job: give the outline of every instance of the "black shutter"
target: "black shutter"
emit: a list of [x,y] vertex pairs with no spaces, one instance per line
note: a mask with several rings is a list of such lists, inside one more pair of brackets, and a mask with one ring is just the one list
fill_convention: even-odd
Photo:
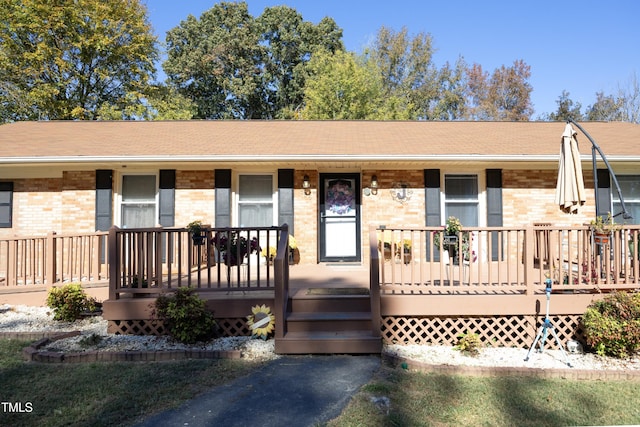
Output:
[[0,228],[12,228],[12,210],[13,188],[13,182],[0,182]]
[[112,170],[96,170],[95,223],[95,227],[96,231],[108,231],[112,224],[112,194],[113,190],[112,177]]
[[[499,227],[503,226],[503,213],[502,190],[502,174],[500,169],[487,169],[486,172],[487,198],[487,226],[492,227]],[[491,236],[492,252],[491,256],[493,261],[497,261],[499,254],[499,233],[493,232]]]
[[231,227],[231,169],[215,169],[215,227]]
[[159,183],[159,224],[164,227],[171,227],[175,225],[175,190],[176,170],[160,170]]
[[287,224],[289,228],[289,234],[294,235],[294,169],[278,169],[278,225]]
[[[426,226],[440,226],[440,169],[424,169],[425,191],[425,217]],[[427,240],[427,255],[429,258],[432,248],[434,247],[431,241],[431,235]],[[440,257],[439,251],[435,251],[434,256],[434,260],[439,261]]]
[[608,169],[597,169],[597,189],[596,194],[597,198],[596,203],[596,216],[603,216],[606,218],[607,214],[611,212],[612,208],[611,183],[610,175]]

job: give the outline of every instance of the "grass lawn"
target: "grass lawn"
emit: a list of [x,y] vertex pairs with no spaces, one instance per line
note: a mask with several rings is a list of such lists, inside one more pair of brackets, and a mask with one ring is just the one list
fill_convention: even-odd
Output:
[[[383,366],[374,379],[357,394],[339,418],[328,423],[327,427],[348,426],[515,426],[608,425],[640,424],[640,383],[615,381],[577,381],[512,377],[471,377],[421,373]],[[22,361],[21,351],[29,342],[13,340],[0,340],[0,402],[30,404],[32,412],[12,413],[0,407],[0,426],[127,426],[139,421],[146,415],[174,407],[209,388],[247,374],[260,367],[259,363],[234,360],[203,360],[164,362],[106,362],[82,364],[41,364]],[[370,397],[388,397],[389,407],[373,404]]]
[[[327,427],[364,426],[525,426],[614,425],[640,424],[640,383],[628,381],[577,381],[523,377],[476,377],[409,372],[386,367],[379,372],[376,379],[364,387],[339,418],[329,423]],[[377,407],[370,398],[385,396],[390,398],[390,407]]]
[[143,415],[157,412],[177,406],[182,402],[213,387],[248,373],[258,367],[259,363],[234,360],[203,360],[138,363],[124,362],[107,362],[80,364],[43,364],[22,361],[21,350],[31,342],[13,340],[0,340],[0,402],[21,403],[24,409],[29,402],[32,412],[10,413],[0,406],[0,426],[118,426],[129,425],[141,420]]

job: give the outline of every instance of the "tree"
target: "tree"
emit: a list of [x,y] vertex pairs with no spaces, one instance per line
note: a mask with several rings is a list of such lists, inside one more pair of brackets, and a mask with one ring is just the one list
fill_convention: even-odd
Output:
[[530,97],[532,87],[527,80],[531,77],[530,67],[523,60],[516,60],[511,67],[502,66],[494,71],[490,78],[479,64],[474,64],[468,71],[469,106],[468,113],[468,118],[480,120],[509,120],[516,121],[529,120],[533,112]]
[[625,119],[624,108],[624,98],[617,98],[611,95],[605,96],[603,92],[596,92],[596,102],[587,108],[586,118],[591,121],[622,121]]
[[305,90],[305,106],[298,116],[307,120],[329,119],[334,120],[377,120],[408,119],[409,111],[406,107],[406,103],[396,97],[388,97],[384,94],[380,71],[374,62],[369,60],[365,57],[342,51],[338,51],[333,54],[326,52],[316,52],[306,67],[308,74]]
[[466,108],[465,93],[467,88],[466,83],[466,65],[463,59],[459,58],[453,70],[448,62],[438,71],[437,90],[438,96],[430,101],[427,110],[426,118],[430,120],[458,120],[464,117]]
[[574,101],[570,99],[570,95],[568,91],[563,90],[557,101],[558,108],[556,112],[548,114],[545,118],[545,120],[552,121],[564,121],[571,119],[578,121],[583,119],[583,116],[581,112],[581,104],[578,102],[574,103]]
[[381,74],[383,89],[386,97],[394,98],[412,110],[412,118],[429,119],[431,115],[430,108],[433,101],[439,98],[438,83],[438,72],[434,65],[432,59],[434,51],[432,37],[425,33],[420,33],[414,37],[410,37],[405,26],[398,33],[384,26],[379,30],[374,44],[370,52],[370,57],[376,64]]
[[193,101],[197,107],[196,118],[217,119],[241,118],[246,119],[261,117],[262,82],[264,71],[261,65],[265,50],[259,43],[259,33],[255,20],[249,15],[246,3],[221,2],[203,13],[199,20],[190,15],[176,27],[167,33],[168,59],[164,62],[163,67],[169,78],[169,84],[174,85],[180,93]]
[[619,88],[620,97],[623,101],[623,105],[622,107],[625,121],[636,124],[640,123],[640,86],[636,74],[633,73],[626,85],[626,87]]
[[344,49],[341,39],[342,31],[331,18],[324,18],[317,27],[309,22],[305,22],[300,14],[288,6],[278,6],[267,9],[256,19],[261,26],[261,43],[266,46],[264,62],[265,78],[265,102],[267,106],[267,118],[274,117],[283,118],[284,112],[294,110],[303,103],[305,81],[304,64],[309,61],[313,52],[322,49],[332,53]]
[[105,103],[97,110],[97,120],[189,120],[193,118],[196,113],[196,106],[187,98],[180,94],[173,88],[163,85],[150,85],[146,91],[146,95],[136,94],[128,94],[132,97],[136,97],[129,101],[124,108],[114,105]]
[[0,0],[0,112],[2,121],[45,119],[95,119],[99,107],[105,103],[124,107],[142,93],[155,73],[154,64],[158,56],[156,41],[146,17],[146,9],[136,0],[81,0],[67,1],[41,0]]
[[306,21],[293,9],[283,5],[266,9],[257,19],[249,14],[246,2],[221,2],[202,14],[199,20],[191,15],[177,27],[167,33],[168,57],[163,66],[169,78],[169,84],[174,85],[180,93],[193,100],[198,108],[197,117],[210,119],[225,118],[243,119],[284,117],[301,105],[305,86],[303,67],[317,49],[325,49],[331,52],[343,49],[341,40],[342,32],[331,18],[325,18],[316,26]]

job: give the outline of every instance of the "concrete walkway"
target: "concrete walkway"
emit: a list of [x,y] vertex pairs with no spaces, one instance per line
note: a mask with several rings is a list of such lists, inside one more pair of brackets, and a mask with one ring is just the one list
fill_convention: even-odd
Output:
[[332,356],[287,356],[272,361],[254,373],[228,384],[216,387],[176,409],[156,414],[138,425],[139,427],[174,426],[208,426],[243,427],[250,426],[273,427],[287,426],[296,427],[314,426],[328,421],[338,416],[346,406],[354,394],[365,384],[369,382],[381,365],[380,356],[360,356],[334,355]]

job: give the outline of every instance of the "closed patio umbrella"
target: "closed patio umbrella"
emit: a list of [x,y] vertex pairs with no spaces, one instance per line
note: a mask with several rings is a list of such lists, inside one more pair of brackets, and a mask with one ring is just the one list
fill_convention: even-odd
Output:
[[563,212],[568,213],[577,213],[579,207],[583,205],[586,201],[582,169],[578,144],[576,137],[577,133],[572,127],[568,122],[562,135],[557,184],[555,201]]

